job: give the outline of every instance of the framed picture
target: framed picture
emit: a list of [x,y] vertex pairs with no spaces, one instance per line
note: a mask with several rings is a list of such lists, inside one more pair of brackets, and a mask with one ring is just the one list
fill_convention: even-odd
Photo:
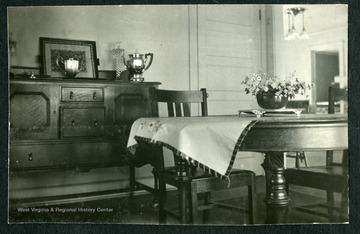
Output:
[[[69,78],[98,78],[98,61],[96,51],[96,41],[71,40],[67,39],[52,38],[40,37],[40,44],[42,60],[42,70],[44,75],[50,75],[51,77],[60,78],[64,77]],[[68,64],[73,64],[71,63],[65,63],[71,60],[72,62],[76,60],[76,69],[72,66],[65,66]]]

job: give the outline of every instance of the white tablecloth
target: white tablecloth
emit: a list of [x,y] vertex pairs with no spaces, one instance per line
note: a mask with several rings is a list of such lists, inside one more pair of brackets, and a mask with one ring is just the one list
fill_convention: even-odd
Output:
[[127,146],[133,153],[136,148],[137,142],[139,140],[158,144],[171,150],[176,154],[185,158],[193,164],[207,171],[220,178],[227,178],[231,170],[239,148],[244,138],[249,130],[258,120],[257,118],[247,117],[246,118],[236,117],[213,116],[211,117],[193,117],[159,118],[140,118],[133,123]]

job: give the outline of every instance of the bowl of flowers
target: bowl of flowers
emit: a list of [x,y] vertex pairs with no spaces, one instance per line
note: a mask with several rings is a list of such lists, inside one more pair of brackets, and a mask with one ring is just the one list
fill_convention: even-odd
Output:
[[307,84],[299,81],[294,72],[290,74],[283,79],[281,79],[276,76],[271,76],[260,69],[259,72],[255,73],[250,77],[246,76],[244,81],[242,81],[242,84],[245,85],[245,90],[246,94],[250,94],[256,96],[256,99],[259,106],[264,109],[281,109],[285,107],[289,99],[294,99],[296,94],[305,95],[307,90],[311,89],[314,84]]

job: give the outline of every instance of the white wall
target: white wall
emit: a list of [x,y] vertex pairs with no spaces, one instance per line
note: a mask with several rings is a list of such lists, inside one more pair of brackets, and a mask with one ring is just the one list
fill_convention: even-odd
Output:
[[13,38],[17,43],[17,55],[14,65],[40,67],[36,57],[40,54],[39,37],[49,37],[96,41],[97,53],[100,60],[99,70],[115,70],[111,51],[117,41],[121,41],[126,54],[133,53],[137,49],[141,53],[154,53],[154,59],[152,65],[144,74],[146,81],[160,81],[163,88],[180,89],[189,89],[189,60],[188,5],[173,6],[169,5],[135,6],[121,6],[41,7],[19,7],[9,8],[8,12],[9,32],[13,33]]
[[[348,38],[347,29],[347,5],[273,5],[273,32],[274,66],[275,74],[280,77],[283,77],[295,71],[297,76],[303,81],[311,84],[311,50],[329,45],[329,49],[332,45],[336,46],[339,42],[343,44],[345,53],[343,55],[345,72],[347,75],[347,42]],[[296,39],[298,40],[288,41],[284,40],[284,36],[287,32],[288,28],[288,19],[286,14],[284,12],[286,8],[300,6],[306,8],[305,15],[305,26],[311,39],[305,40]],[[296,16],[295,27],[300,34],[302,28],[301,15]],[[305,99],[305,96],[299,96],[298,94],[297,99]]]

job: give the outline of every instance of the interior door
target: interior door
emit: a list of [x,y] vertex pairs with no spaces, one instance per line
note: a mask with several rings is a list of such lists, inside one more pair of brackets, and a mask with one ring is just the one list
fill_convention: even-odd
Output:
[[315,52],[315,80],[316,98],[316,102],[328,102],[328,88],[334,80],[335,77],[340,75],[339,66],[339,57],[338,53]]
[[198,5],[198,75],[199,79],[198,84],[200,88],[205,87],[209,93],[208,104],[209,114],[237,114],[239,109],[258,108],[254,96],[244,94],[244,87],[241,83],[245,76],[249,76],[256,70],[262,67],[262,61],[261,57],[262,47],[262,34],[260,5]]

